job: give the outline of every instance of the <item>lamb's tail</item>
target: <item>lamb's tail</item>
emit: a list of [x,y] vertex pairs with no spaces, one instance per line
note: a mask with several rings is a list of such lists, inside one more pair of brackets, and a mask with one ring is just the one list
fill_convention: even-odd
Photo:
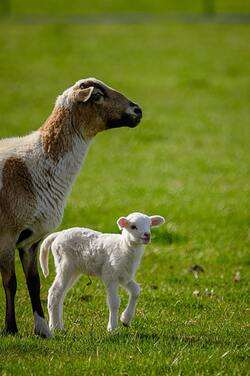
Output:
[[58,232],[50,234],[48,237],[45,238],[40,247],[40,259],[39,257],[41,267],[44,275],[46,278],[49,274],[49,266],[48,261],[49,251],[53,242],[56,238],[58,236],[59,232]]

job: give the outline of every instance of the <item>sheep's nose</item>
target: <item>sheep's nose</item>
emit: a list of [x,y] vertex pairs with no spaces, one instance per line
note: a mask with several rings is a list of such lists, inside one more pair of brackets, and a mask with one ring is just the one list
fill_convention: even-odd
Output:
[[141,116],[142,115],[142,111],[140,107],[137,105],[135,105],[134,108],[134,113],[139,116]]
[[146,238],[150,238],[150,233],[146,232],[144,234],[145,239]]
[[130,102],[130,106],[131,110],[136,116],[141,117],[142,117],[142,111],[140,107],[136,104],[132,102]]

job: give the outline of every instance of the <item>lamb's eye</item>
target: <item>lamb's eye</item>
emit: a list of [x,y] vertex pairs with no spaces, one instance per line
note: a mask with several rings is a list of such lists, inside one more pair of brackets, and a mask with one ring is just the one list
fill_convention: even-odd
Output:
[[85,87],[84,83],[81,83],[80,85],[80,89],[84,89]]
[[131,225],[131,229],[135,229],[134,230],[138,228],[134,225]]

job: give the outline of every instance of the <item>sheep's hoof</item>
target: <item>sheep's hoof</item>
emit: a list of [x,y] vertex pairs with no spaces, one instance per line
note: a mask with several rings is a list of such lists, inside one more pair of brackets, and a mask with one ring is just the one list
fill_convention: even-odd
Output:
[[36,335],[44,339],[47,339],[52,337],[52,334],[49,332],[45,333],[43,332],[39,332],[35,330],[34,332],[35,334]]
[[42,338],[46,339],[52,337],[52,335],[51,331],[47,328],[46,327],[42,328],[37,328],[35,327],[34,331],[35,335],[40,336]]
[[2,332],[4,335],[14,335],[18,333],[18,330],[16,326],[12,328],[4,328]]
[[44,318],[38,315],[37,312],[34,312],[35,330],[34,328],[35,335],[37,335],[43,338],[48,338],[52,336],[52,335]]

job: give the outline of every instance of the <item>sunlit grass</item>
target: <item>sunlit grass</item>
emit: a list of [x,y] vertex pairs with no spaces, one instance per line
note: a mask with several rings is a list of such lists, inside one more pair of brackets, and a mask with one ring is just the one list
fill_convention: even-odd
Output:
[[[103,231],[118,231],[115,219],[132,211],[141,211],[151,214],[160,214],[166,217],[166,226],[155,230],[152,243],[147,249],[137,278],[143,287],[135,320],[130,329],[122,328],[117,335],[111,336],[106,333],[107,313],[104,288],[96,279],[89,287],[84,276],[67,297],[65,305],[65,322],[67,331],[46,342],[34,337],[31,308],[20,264],[17,259],[18,290],[16,302],[19,335],[15,337],[0,337],[0,371],[6,375],[47,374],[51,375],[86,374],[125,375],[148,374],[249,375],[249,211],[250,165],[249,146],[250,60],[249,41],[249,26],[231,25],[131,25],[75,26],[71,25],[29,26],[28,25],[0,24],[0,60],[1,78],[0,85],[1,137],[22,135],[39,127],[51,110],[56,96],[80,77],[95,76],[124,92],[144,108],[143,123],[136,129],[118,129],[98,135],[90,150],[85,164],[70,196],[61,228],[76,226],[86,226]],[[46,281],[41,275],[43,304],[45,309],[48,289],[53,279],[53,266],[51,261],[51,274]],[[195,263],[205,268],[197,277],[187,270]],[[4,322],[4,294],[1,288],[0,318]],[[238,282],[233,279],[237,271],[240,277]],[[127,298],[123,293],[122,306]]]

